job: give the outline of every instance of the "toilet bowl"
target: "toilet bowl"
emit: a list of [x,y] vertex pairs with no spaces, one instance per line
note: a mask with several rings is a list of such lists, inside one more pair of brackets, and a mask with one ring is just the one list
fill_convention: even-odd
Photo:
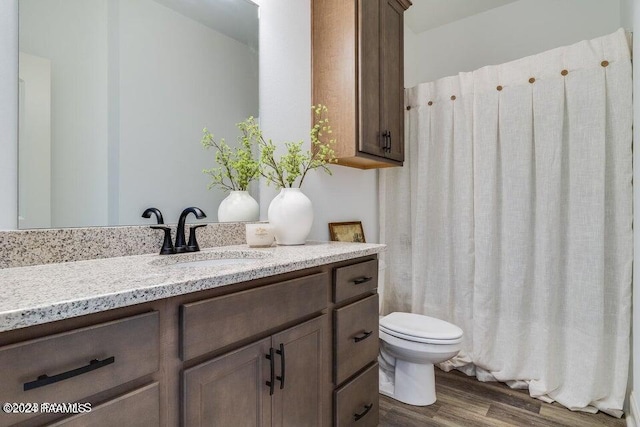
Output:
[[379,363],[380,367],[380,393],[410,405],[423,406],[429,405],[436,402],[434,368],[434,364],[446,361],[457,355],[460,350],[463,336],[463,332],[459,327],[442,320],[422,315],[411,313],[395,312],[381,318],[379,327],[380,347]]

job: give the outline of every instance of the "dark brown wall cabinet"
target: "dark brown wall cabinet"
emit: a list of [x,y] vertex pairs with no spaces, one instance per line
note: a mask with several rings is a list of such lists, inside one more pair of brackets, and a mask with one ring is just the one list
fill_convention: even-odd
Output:
[[404,159],[404,105],[403,13],[412,3],[408,0],[313,0],[312,6],[313,20],[312,39],[313,81],[313,103],[327,105],[334,136],[337,141],[336,152],[339,164],[365,169],[393,166],[402,166]]

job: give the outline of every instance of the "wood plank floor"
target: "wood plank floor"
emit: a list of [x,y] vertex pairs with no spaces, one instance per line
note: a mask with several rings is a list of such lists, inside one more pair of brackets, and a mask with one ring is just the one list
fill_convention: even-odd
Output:
[[380,394],[380,427],[447,426],[482,427],[531,426],[555,427],[560,426],[576,427],[603,426],[622,427],[626,425],[624,419],[618,419],[602,413],[592,414],[571,411],[556,403],[549,404],[530,397],[526,391],[509,389],[505,384],[493,382],[481,382],[458,371],[444,372],[436,368],[436,386],[437,400],[433,405],[422,407],[406,405]]

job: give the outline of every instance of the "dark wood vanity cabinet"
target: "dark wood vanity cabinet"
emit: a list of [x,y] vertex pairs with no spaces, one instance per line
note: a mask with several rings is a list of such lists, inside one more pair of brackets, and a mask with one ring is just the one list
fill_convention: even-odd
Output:
[[245,425],[268,426],[322,426],[323,394],[323,357],[326,350],[324,343],[326,314],[247,346],[186,370],[184,374],[184,400],[185,426],[226,426]]
[[269,367],[265,360],[265,354],[269,354],[271,339],[267,338],[184,371],[183,378],[183,398],[184,426],[199,426],[225,425],[234,426],[249,423],[256,426],[271,426],[271,400],[268,389],[264,385],[269,376]]
[[[278,330],[267,337],[184,370],[183,377],[183,426],[220,426],[245,425],[268,426],[322,426],[331,405],[326,396],[331,344],[328,338],[328,315],[323,313],[327,308],[329,291],[329,274],[319,273],[181,306],[182,354],[187,355],[185,359],[221,349]],[[283,330],[285,325],[298,323]]]
[[335,387],[333,395],[334,414],[333,425],[337,427],[352,426],[377,426],[379,417],[378,396],[378,367],[377,360],[379,347],[378,310],[378,294],[376,293],[378,280],[378,259],[374,259],[334,268],[333,289],[333,344],[333,379]]
[[337,144],[335,149],[339,164],[365,169],[393,166],[402,166],[404,159],[404,48],[403,13],[412,3],[408,0],[312,0],[313,24],[312,35],[313,103],[326,105],[329,110],[329,118]]
[[[20,425],[25,426],[124,426],[147,427],[234,425],[261,426],[372,426],[378,423],[377,372],[378,334],[377,257],[372,255],[250,281],[36,326],[0,333],[1,402],[90,402],[91,412],[75,414],[0,414],[0,426]],[[25,383],[40,381],[39,376],[75,372],[82,372],[26,391]]]
[[156,427],[160,424],[160,397],[159,384],[155,382],[93,407],[90,412],[72,416],[49,425],[49,427],[111,427],[115,426],[138,427]]
[[[28,405],[15,413],[3,412],[0,416],[0,426],[19,425],[99,426],[126,425],[150,427],[158,425],[160,418],[160,404],[158,383],[154,377],[160,366],[160,326],[158,310],[108,321],[101,321],[86,327],[73,327],[63,332],[33,338],[28,336],[42,326],[12,331],[1,336],[29,337],[29,339],[0,347],[1,380],[0,385],[0,403]],[[68,410],[73,414],[65,419],[52,404],[82,404]]]

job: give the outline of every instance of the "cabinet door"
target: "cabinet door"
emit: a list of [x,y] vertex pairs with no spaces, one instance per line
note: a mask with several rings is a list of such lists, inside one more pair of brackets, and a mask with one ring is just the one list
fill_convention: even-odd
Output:
[[272,342],[276,353],[275,364],[277,377],[276,388],[273,398],[273,426],[280,427],[321,426],[323,417],[323,404],[329,404],[324,397],[323,367],[327,365],[328,350],[325,341],[325,332],[327,314],[320,317],[291,328],[273,336]]
[[183,376],[183,425],[188,427],[205,426],[252,426],[269,426],[271,422],[271,404],[269,388],[266,384],[270,374],[270,364],[266,357],[271,346],[271,338],[266,338],[260,341],[184,371]]
[[381,115],[380,94],[381,87],[380,48],[380,13],[379,0],[358,0],[358,23],[359,29],[358,34],[359,70],[358,86],[359,100],[359,151],[369,154],[383,157],[384,153],[382,149],[380,126]]
[[404,161],[404,67],[403,50],[404,46],[403,25],[403,18],[404,8],[395,0],[379,0],[381,4],[380,14],[381,36],[380,40],[382,53],[381,60],[382,87],[381,92],[382,113],[381,130],[390,133],[390,150],[385,152],[385,157],[399,161]]

